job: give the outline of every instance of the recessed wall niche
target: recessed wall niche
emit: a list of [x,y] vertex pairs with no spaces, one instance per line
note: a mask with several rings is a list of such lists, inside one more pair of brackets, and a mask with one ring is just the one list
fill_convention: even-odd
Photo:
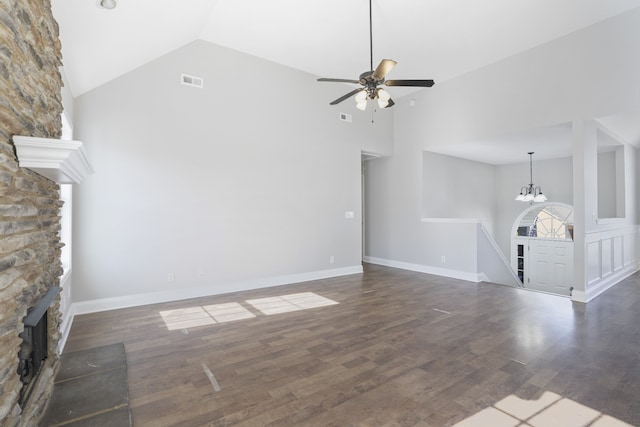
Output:
[[609,133],[602,129],[597,129],[598,148],[597,159],[597,195],[598,201],[597,206],[599,219],[614,218],[625,218],[625,172],[624,145]]

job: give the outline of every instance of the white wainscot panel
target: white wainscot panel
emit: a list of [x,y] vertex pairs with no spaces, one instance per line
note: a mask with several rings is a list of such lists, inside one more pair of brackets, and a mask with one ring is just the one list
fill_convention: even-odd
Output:
[[613,271],[612,255],[613,251],[612,248],[613,242],[613,238],[606,238],[601,240],[601,275],[603,278],[614,272]]
[[640,227],[635,225],[612,230],[607,230],[587,235],[586,240],[586,293],[583,297],[578,294],[577,301],[582,297],[586,303],[640,269],[639,255],[640,247]]
[[[627,240],[629,243],[629,250],[625,252],[625,259],[626,263],[624,264],[632,263],[637,261],[640,255],[640,233],[636,232],[627,236]],[[627,263],[627,257],[629,260]]]
[[600,241],[595,241],[593,242],[588,242],[587,247],[587,283],[591,284],[597,281],[601,278],[600,248]]
[[623,245],[625,238],[621,235],[619,236],[615,236],[613,240],[613,270],[616,271],[620,270],[624,265],[624,260],[623,256],[624,254]]
[[624,236],[623,241],[623,265],[627,265],[632,262],[635,258],[635,245],[636,233]]

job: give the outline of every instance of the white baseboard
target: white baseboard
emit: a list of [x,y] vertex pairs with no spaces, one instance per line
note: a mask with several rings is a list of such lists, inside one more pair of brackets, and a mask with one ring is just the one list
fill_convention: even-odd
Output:
[[73,303],[73,309],[74,315],[78,315],[124,308],[202,297],[277,286],[349,275],[363,273],[362,265],[334,269],[257,279],[253,280],[186,288],[157,292],[100,299]]
[[576,302],[587,303],[628,277],[640,270],[640,262],[636,261],[634,262],[601,280],[592,286],[588,286],[587,292],[574,290],[572,293],[571,300]]
[[366,262],[379,265],[391,267],[424,273],[451,278],[478,283],[486,280],[486,275],[460,271],[429,266],[379,258],[366,256],[362,258]]

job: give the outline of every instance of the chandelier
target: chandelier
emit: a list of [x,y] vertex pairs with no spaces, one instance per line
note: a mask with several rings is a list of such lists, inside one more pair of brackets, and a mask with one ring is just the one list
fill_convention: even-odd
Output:
[[534,202],[543,202],[547,201],[547,197],[543,194],[540,186],[534,186],[533,182],[532,173],[532,156],[535,152],[527,152],[530,157],[530,184],[526,186],[521,187],[521,191],[515,199],[517,201],[521,201],[533,203]]

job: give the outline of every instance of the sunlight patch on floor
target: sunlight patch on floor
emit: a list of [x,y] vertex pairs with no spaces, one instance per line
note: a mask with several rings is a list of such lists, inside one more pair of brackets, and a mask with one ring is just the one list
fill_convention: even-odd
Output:
[[508,396],[495,404],[473,415],[458,423],[453,427],[477,427],[481,426],[504,427],[580,427],[584,426],[597,427],[632,427],[631,425],[574,401],[551,392],[545,392],[538,400],[521,399],[513,395]]
[[318,295],[312,292],[306,292],[302,293],[292,294],[287,295],[257,299],[247,300],[245,301],[261,312],[266,315],[271,315],[314,308],[338,304],[338,302]]
[[185,329],[193,327],[209,325],[231,321],[256,317],[254,314],[238,303],[233,303],[217,304],[213,305],[192,307],[181,309],[162,311],[159,312],[169,330]]
[[[257,316],[239,303],[234,302],[230,303],[217,304],[162,311],[158,312],[169,330],[179,330],[208,325],[252,318]],[[333,305],[340,303],[311,292],[306,292],[244,301],[265,315],[270,315]]]
[[193,327],[214,324],[217,322],[201,307],[189,307],[189,308],[161,311],[160,314],[162,317],[169,330],[173,330]]
[[208,313],[219,323],[220,323],[257,317],[254,314],[238,303],[232,303],[218,304],[203,306],[204,310]]

